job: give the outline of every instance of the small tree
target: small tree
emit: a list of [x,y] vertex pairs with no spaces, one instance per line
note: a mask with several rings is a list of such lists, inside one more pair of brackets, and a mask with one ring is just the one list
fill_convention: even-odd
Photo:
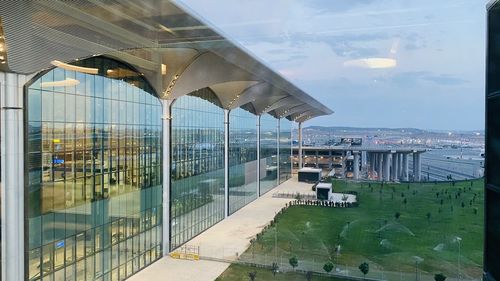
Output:
[[254,272],[250,272],[248,273],[248,277],[249,277],[251,281],[254,281],[256,279],[256,275],[257,275],[255,271]]
[[363,262],[363,263],[358,266],[360,267],[358,267],[360,271],[364,274],[364,278],[365,278],[369,271],[369,264],[365,262]]
[[445,281],[446,277],[447,278],[444,274],[440,273],[439,274],[435,274],[434,279],[436,281]]
[[429,211],[426,215],[426,217],[428,221],[429,225],[430,224],[431,214]]
[[395,215],[394,214],[396,220],[400,220],[399,219],[401,215],[401,213],[400,212],[396,212]]
[[313,276],[313,272],[311,271],[307,271],[306,274],[306,279],[307,281],[311,281]]
[[293,256],[295,257],[293,257],[289,259],[289,263],[292,267],[295,271],[295,269],[298,265],[298,261],[297,257]]
[[329,273],[333,270],[334,266],[332,262],[328,262],[324,264],[323,268],[325,272]]

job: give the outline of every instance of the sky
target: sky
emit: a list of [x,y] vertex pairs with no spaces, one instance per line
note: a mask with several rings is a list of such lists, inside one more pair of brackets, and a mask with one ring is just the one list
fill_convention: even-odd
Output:
[[478,130],[484,128],[485,33],[486,0],[258,0],[237,1],[233,0],[178,0],[181,4],[187,6],[230,39],[242,46],[270,67],[316,99],[335,111],[333,115],[315,118],[309,121],[305,125],[403,128],[407,127],[442,130]]

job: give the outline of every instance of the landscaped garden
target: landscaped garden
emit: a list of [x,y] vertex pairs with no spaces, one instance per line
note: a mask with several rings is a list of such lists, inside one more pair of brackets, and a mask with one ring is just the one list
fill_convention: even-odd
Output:
[[[292,205],[276,217],[275,222],[264,230],[241,257],[242,262],[270,265],[274,262],[282,269],[292,270],[292,258],[296,259],[297,265],[293,267],[304,271],[312,270],[318,272],[323,271],[324,265],[330,262],[334,265],[330,272],[345,275],[360,274],[359,266],[366,262],[370,269],[366,277],[398,280],[404,275],[415,274],[417,265],[419,274],[432,278],[436,273],[442,273],[450,278],[480,279],[482,272],[483,238],[483,180],[443,183],[417,183],[407,184],[355,183],[343,181],[334,181],[334,192],[343,192],[354,191],[358,193],[359,207],[335,208],[315,206]],[[249,280],[248,273],[253,269],[233,265],[220,278],[224,280]],[[240,279],[233,277],[237,271],[245,271],[244,276]],[[259,269],[265,271],[271,275],[271,270]],[[282,280],[296,280],[291,277]],[[269,280],[263,277],[255,280]]]

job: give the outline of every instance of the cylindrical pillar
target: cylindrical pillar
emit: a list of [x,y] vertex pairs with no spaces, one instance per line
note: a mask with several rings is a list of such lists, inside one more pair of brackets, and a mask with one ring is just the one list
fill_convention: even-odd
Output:
[[299,163],[298,169],[301,169],[303,166],[303,151],[302,146],[303,142],[302,137],[302,122],[299,122],[298,125],[298,141],[299,149],[298,153]]
[[378,178],[381,182],[383,179],[383,164],[384,158],[382,153],[378,153],[377,156],[377,170]]
[[401,179],[403,178],[403,153],[399,153],[398,160],[399,158],[398,171],[398,178]]
[[224,139],[224,211],[225,217],[229,217],[229,114],[229,110],[225,109],[224,112],[224,134],[225,132]]
[[392,164],[391,175],[392,181],[398,181],[398,177],[399,161],[399,154],[397,153],[393,153],[392,156]]
[[260,134],[260,125],[261,115],[257,116],[256,124],[257,142],[257,188],[257,196],[260,197],[261,193],[260,187],[261,171],[261,162],[260,149],[261,145]]
[[408,181],[409,179],[409,157],[408,159],[409,154],[408,153],[404,153],[403,156],[403,166],[402,173],[403,173],[402,177],[403,181]]
[[1,248],[2,276],[2,280],[25,280],[24,270],[25,266],[24,255],[25,251],[24,226],[24,150],[23,91],[23,87],[27,80],[27,76],[11,73],[0,73],[1,125],[1,145],[2,149],[1,162],[2,183],[1,194],[1,235],[3,243]]
[[391,153],[389,152],[383,154],[383,160],[384,164],[383,173],[383,180],[386,181],[390,181],[390,177],[391,161]]
[[354,151],[353,154],[354,154],[353,169],[354,179],[357,180],[359,179],[359,172],[360,160],[360,153],[358,151]]
[[421,168],[420,157],[420,153],[416,152],[414,152],[413,155],[413,161],[414,181],[420,181],[421,179]]
[[162,180],[163,186],[163,192],[162,196],[163,200],[162,204],[163,208],[162,212],[163,216],[162,221],[162,242],[163,256],[169,255],[170,249],[170,178],[170,141],[171,115],[170,111],[172,102],[171,100],[162,100],[162,111],[163,138],[162,143],[163,163],[163,176]]

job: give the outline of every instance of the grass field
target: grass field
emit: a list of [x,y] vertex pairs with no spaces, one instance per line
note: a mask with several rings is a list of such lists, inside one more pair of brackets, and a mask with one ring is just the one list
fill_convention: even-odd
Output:
[[[477,180],[472,182],[442,183],[387,184],[371,183],[353,183],[341,181],[334,181],[335,192],[358,191],[360,207],[354,208],[330,208],[311,206],[293,206],[277,217],[278,235],[275,226],[268,228],[263,234],[243,255],[243,259],[258,256],[272,257],[276,255],[286,261],[293,256],[297,256],[300,265],[312,261],[321,264],[331,260],[336,264],[349,266],[356,268],[361,263],[366,261],[370,264],[370,268],[396,272],[415,272],[415,255],[423,259],[419,267],[423,273],[430,276],[441,272],[450,277],[456,277],[458,272],[459,246],[456,237],[461,237],[460,248],[460,271],[466,279],[480,278],[482,273],[483,237],[483,180]],[[242,279],[226,278],[220,280],[248,280],[247,272]],[[335,248],[340,244],[340,253],[336,253]],[[228,272],[228,276],[234,269],[233,265]],[[277,250],[274,246],[277,237]],[[396,212],[401,215],[396,218]]]
[[[255,280],[258,281],[262,280],[285,281],[302,281],[306,280],[304,274],[292,272],[284,273],[279,273],[273,276],[272,271],[268,269],[256,268],[235,264],[229,267],[216,281],[246,281],[250,280],[248,276],[248,272],[255,272],[256,276]],[[314,276],[311,280],[318,281],[339,281],[343,279],[323,277],[319,276]]]

